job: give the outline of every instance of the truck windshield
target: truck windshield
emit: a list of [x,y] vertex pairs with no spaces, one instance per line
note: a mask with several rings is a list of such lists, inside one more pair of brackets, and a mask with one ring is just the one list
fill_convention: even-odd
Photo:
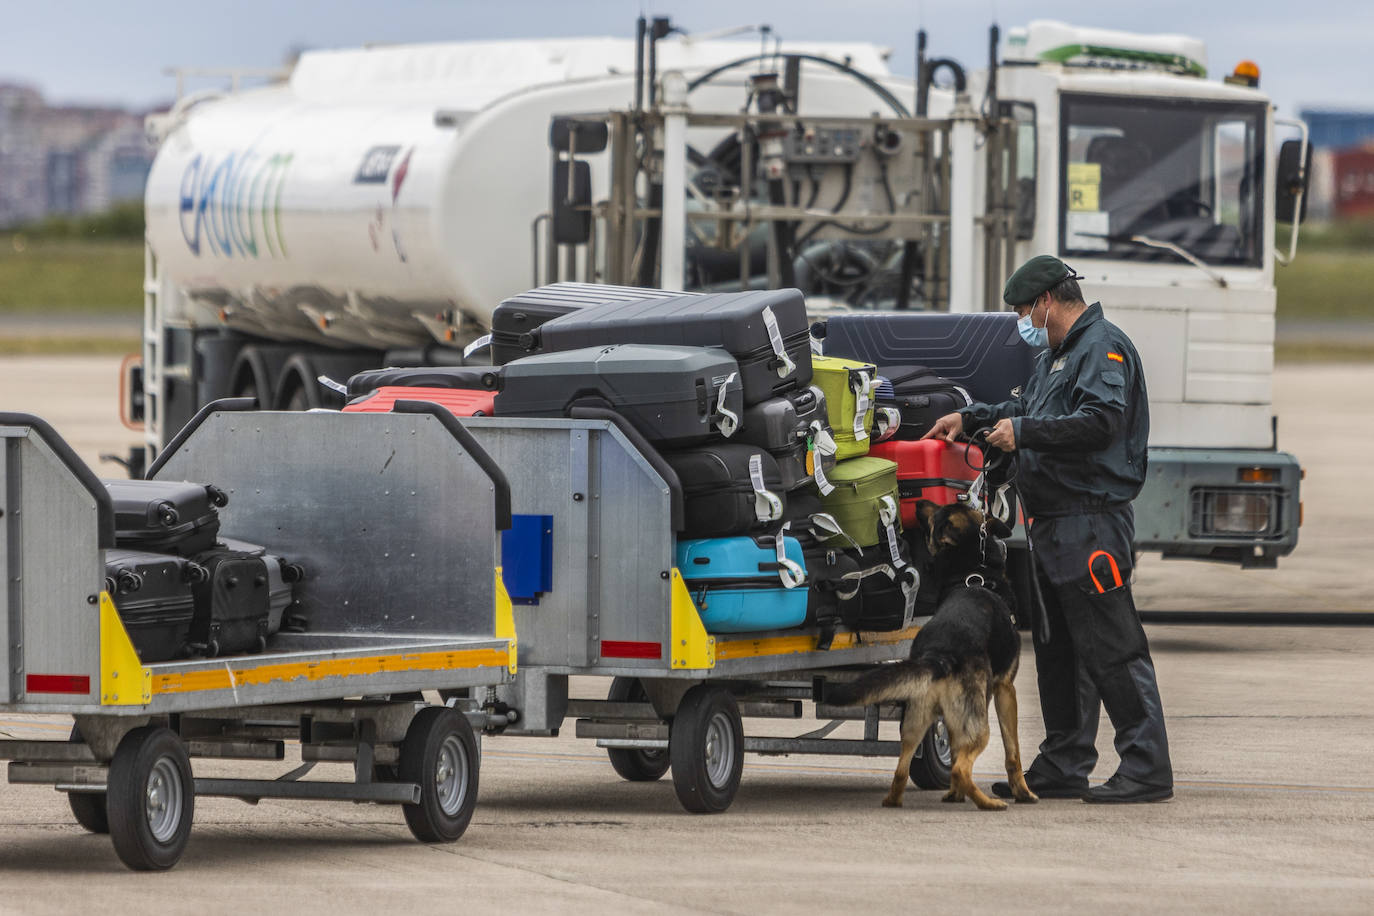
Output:
[[1064,95],[1061,125],[1061,251],[1076,258],[1097,256],[1138,261],[1177,261],[1177,254],[1132,242],[1131,235],[1172,243],[1205,262],[1220,265],[1260,266],[1262,254],[1263,105],[1077,95]]

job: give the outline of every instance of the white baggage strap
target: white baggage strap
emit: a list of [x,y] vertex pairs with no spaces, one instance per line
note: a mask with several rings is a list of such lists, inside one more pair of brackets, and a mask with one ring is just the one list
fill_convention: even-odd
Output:
[[850,548],[861,551],[859,545],[845,532],[832,515],[825,513],[815,513],[809,519],[812,528],[827,534],[827,539],[833,537],[842,538]]
[[716,424],[723,437],[729,438],[737,431],[740,425],[740,417],[726,406],[726,399],[729,386],[738,376],[738,372],[732,372],[719,386],[717,394],[716,413],[720,418]]
[[775,521],[781,518],[783,514],[783,505],[779,497],[767,490],[765,481],[762,474],[761,457],[758,453],[750,456],[749,465],[750,479],[755,495],[755,513],[759,522]]
[[837,445],[832,435],[819,420],[813,420],[810,426],[810,434],[815,452],[813,477],[822,496],[828,495],[836,488],[829,482],[825,475],[823,458],[834,456],[838,450]]
[[785,378],[796,370],[796,365],[787,352],[775,315],[770,307],[763,307],[762,316],[774,354],[783,363],[776,372],[780,378]]

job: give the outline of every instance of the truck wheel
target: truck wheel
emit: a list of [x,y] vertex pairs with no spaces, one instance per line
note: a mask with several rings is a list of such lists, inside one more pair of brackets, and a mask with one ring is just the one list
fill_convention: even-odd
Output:
[[[78,824],[89,832],[96,834],[109,834],[109,823],[106,808],[106,794],[102,792],[69,792],[67,795],[70,808]],[[82,743],[83,739],[77,727],[73,726],[69,739],[69,743]]]
[[669,753],[674,787],[682,805],[692,813],[720,813],[729,807],[738,789],[742,773],[744,738],[741,718],[736,701],[725,688],[702,684],[692,688],[684,696],[671,724]]
[[476,739],[466,717],[446,707],[428,707],[417,714],[409,727],[401,749],[398,769],[400,781],[417,783],[420,788],[420,803],[402,805],[407,825],[417,840],[428,843],[455,841],[464,833],[472,817],[477,797],[479,761]]
[[912,783],[920,789],[929,790],[943,790],[949,788],[951,779],[952,759],[947,729],[943,718],[939,718],[928,731],[910,762],[909,773]]
[[194,786],[188,754],[177,735],[165,727],[145,726],[129,732],[118,745],[109,769],[106,805],[110,835],[119,858],[130,868],[136,870],[166,870],[177,863],[188,842],[194,811]]
[[[667,749],[608,748],[607,752],[611,764],[616,773],[626,780],[634,782],[650,782],[658,780],[668,771],[671,761]],[[649,701],[640,679],[627,677],[615,677],[608,692],[608,700],[612,702],[642,703]]]

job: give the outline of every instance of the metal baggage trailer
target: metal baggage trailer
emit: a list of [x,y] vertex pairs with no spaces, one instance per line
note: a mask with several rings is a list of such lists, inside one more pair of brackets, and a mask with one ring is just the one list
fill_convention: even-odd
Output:
[[[714,636],[707,633],[674,561],[682,498],[676,475],[634,428],[610,412],[583,409],[572,419],[469,418],[462,422],[510,477],[514,519],[533,535],[504,561],[520,643],[520,669],[514,681],[496,689],[496,711],[506,718],[505,734],[553,735],[573,716],[578,736],[597,739],[619,774],[629,780],[656,780],[671,768],[677,796],[690,812],[725,811],[739,786],[743,752],[897,756],[899,741],[878,741],[878,718],[897,718],[898,709],[834,708],[819,702],[815,714],[833,723],[796,738],[744,736],[742,717],[801,719],[805,700],[822,700],[824,681],[854,678],[857,667],[906,657],[917,627],[887,633],[836,632],[828,646],[817,628]],[[932,789],[948,778],[948,752],[941,725],[927,737],[911,771],[918,784]],[[569,700],[567,679],[576,674],[611,678],[606,701]],[[827,738],[843,719],[865,719],[864,741]]]
[[[136,870],[175,865],[187,843],[196,795],[335,799],[400,804],[411,831],[423,842],[455,841],[470,821],[478,789],[479,743],[465,714],[423,701],[421,691],[487,687],[511,680],[516,666],[514,630],[498,564],[498,530],[509,525],[508,485],[487,455],[447,414],[362,415],[241,413],[252,401],[212,404],[167,449],[151,476],[215,481],[230,494],[221,516],[224,535],[267,545],[306,568],[297,593],[309,631],[275,635],[262,654],[142,664],[103,585],[103,550],[114,545],[113,512],[104,486],[43,421],[23,414],[0,414],[0,667],[0,713],[74,715],[71,741],[0,741],[10,782],[47,784],[67,793],[76,820],[94,832],[109,832],[120,859]],[[282,760],[288,740],[300,742],[303,765],[274,780],[193,777],[190,757]],[[319,761],[352,762],[353,783],[300,779]]]

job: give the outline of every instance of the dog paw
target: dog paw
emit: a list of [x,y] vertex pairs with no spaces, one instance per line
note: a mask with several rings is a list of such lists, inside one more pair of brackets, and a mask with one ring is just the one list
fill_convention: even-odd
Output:
[[978,806],[981,810],[992,811],[1002,811],[1007,809],[1008,805],[1003,801],[992,799],[987,799],[986,801],[978,802]]
[[903,805],[902,799],[894,799],[891,797],[885,797],[882,802],[882,806],[886,808],[901,808]]
[[942,797],[941,801],[947,803],[962,803],[965,799],[963,794],[951,791]]
[[1016,802],[1022,804],[1033,804],[1039,801],[1039,797],[1027,789],[1024,793],[1018,792],[1015,797]]

